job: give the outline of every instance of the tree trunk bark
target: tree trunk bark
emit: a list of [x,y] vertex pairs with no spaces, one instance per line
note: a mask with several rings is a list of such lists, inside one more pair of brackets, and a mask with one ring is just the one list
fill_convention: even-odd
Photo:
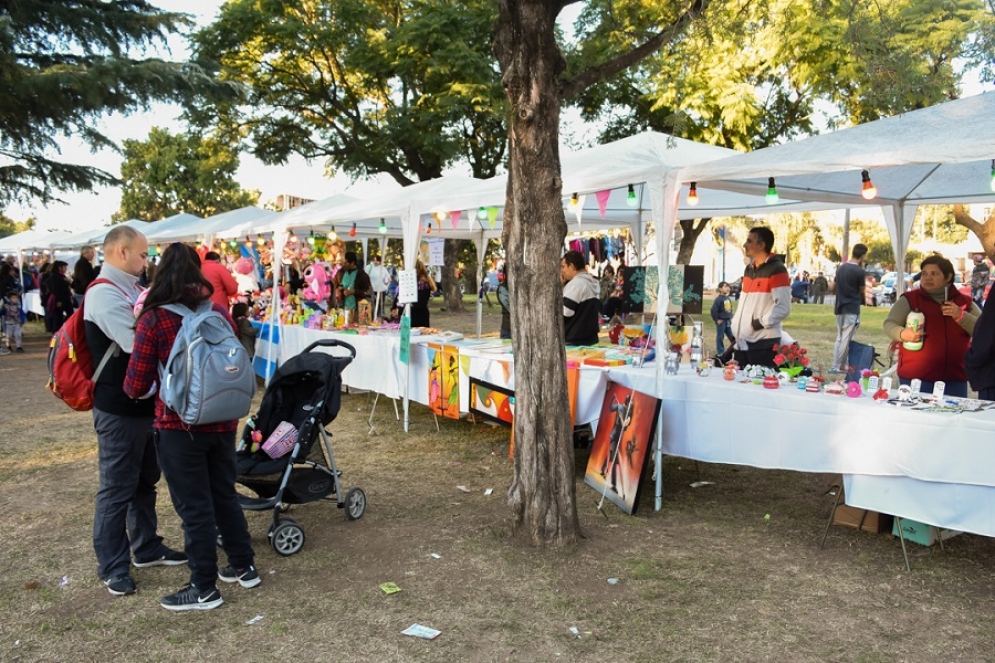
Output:
[[971,231],[977,236],[981,243],[985,252],[990,259],[995,260],[995,209],[984,222],[980,222],[972,218],[965,209],[963,205],[958,204],[953,207],[954,219],[956,223],[965,227]]
[[698,223],[691,219],[680,220],[679,223],[683,232],[676,260],[676,264],[689,264],[697,241],[702,232],[707,228],[710,218],[697,219]]
[[514,533],[532,546],[567,545],[579,538],[572,434],[567,395],[559,261],[567,228],[562,208],[562,186],[558,144],[560,98],[558,84],[565,65],[554,39],[554,26],[562,2],[550,0],[500,0],[493,48],[502,68],[504,89],[513,110],[509,132],[509,174],[503,233],[510,291],[516,391],[514,474],[508,497],[514,512]]
[[456,268],[459,260],[461,240],[446,239],[444,247],[444,264],[442,268],[442,276],[443,294],[446,308],[450,312],[465,312],[460,286],[460,282],[456,275]]

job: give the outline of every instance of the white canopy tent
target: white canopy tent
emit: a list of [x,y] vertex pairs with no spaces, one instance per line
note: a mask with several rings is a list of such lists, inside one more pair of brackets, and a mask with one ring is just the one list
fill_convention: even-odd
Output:
[[196,241],[208,242],[221,231],[233,232],[237,235],[253,232],[255,225],[275,216],[276,212],[252,206],[248,206],[243,208],[232,210],[201,219],[188,215],[179,215],[156,223],[145,233],[151,244],[181,241],[187,242]]
[[180,213],[152,223],[147,232],[143,232],[151,245],[158,241],[171,241],[169,235],[175,234],[188,233],[193,237],[196,238],[198,226],[203,223],[203,219],[194,215],[185,213]]
[[135,219],[131,219],[120,224],[102,227],[98,229],[85,231],[77,231],[68,236],[52,242],[51,247],[57,249],[73,249],[88,245],[98,247],[102,245],[107,234],[117,225],[122,225],[130,227],[144,234],[151,225],[150,223]]

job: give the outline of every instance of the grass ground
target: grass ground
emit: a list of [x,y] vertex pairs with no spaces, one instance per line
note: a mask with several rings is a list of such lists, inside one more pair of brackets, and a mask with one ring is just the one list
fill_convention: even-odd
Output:
[[[158,598],[179,588],[188,578],[184,568],[136,570],[137,596],[111,598],[96,577],[90,535],[97,472],[90,414],[71,412],[44,390],[44,338],[33,328],[26,354],[0,356],[0,570],[0,661],[327,661],[456,661],[817,662],[876,663],[995,660],[995,541],[965,534],[948,540],[946,550],[911,546],[913,573],[906,573],[897,539],[834,527],[823,550],[818,545],[831,505],[823,476],[664,459],[664,509],[655,513],[646,498],[634,518],[610,509],[607,519],[596,510],[597,494],[579,482],[577,489],[583,541],[569,550],[533,550],[511,538],[504,494],[511,477],[506,430],[460,421],[436,421],[422,408],[414,407],[411,432],[405,436],[388,403],[377,406],[373,435],[366,424],[372,400],[368,394],[347,394],[330,431],[345,485],[365,488],[370,506],[363,519],[351,523],[331,504],[295,506],[290,513],[307,532],[305,548],[294,557],[278,557],[266,543],[269,514],[247,514],[263,583],[255,590],[224,586],[225,606],[207,613],[175,614],[159,609]],[[809,348],[825,347],[831,341],[830,312],[796,306],[790,329]],[[160,527],[168,542],[179,547],[182,535],[161,483]],[[433,310],[434,326],[471,332],[474,315]],[[416,621],[443,631],[439,638],[428,642],[399,634]],[[485,331],[496,332],[499,316],[484,305]],[[395,581],[403,590],[387,597],[377,587]],[[870,332],[878,312],[868,311],[863,331]],[[585,468],[586,452],[577,451],[578,479]],[[699,478],[714,483],[692,489]]]

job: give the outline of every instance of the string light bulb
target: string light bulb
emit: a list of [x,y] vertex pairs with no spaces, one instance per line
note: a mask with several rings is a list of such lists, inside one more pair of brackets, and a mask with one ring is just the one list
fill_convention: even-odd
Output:
[[577,192],[572,194],[569,205],[569,209],[574,212],[578,208],[579,204],[579,197]]
[[333,242],[337,240],[338,238],[334,225],[331,228],[331,229],[327,235],[328,240]]
[[288,236],[288,240],[287,240],[289,244],[295,244],[298,240],[298,239],[295,233],[291,230]]
[[238,244],[237,240],[236,238],[232,238],[229,243],[230,247],[232,248],[236,248]]
[[432,232],[432,223],[428,221],[426,229],[426,234],[431,234]]
[[307,239],[307,241],[309,245],[314,246],[315,242],[315,238],[313,230],[311,230]]
[[379,225],[378,230],[380,234],[385,235],[387,232],[387,226],[384,218],[381,218],[380,221]]
[[993,192],[995,192],[995,159],[992,160],[991,178],[991,182],[990,187]]
[[253,247],[252,246],[252,242],[249,236],[247,235],[246,234],[245,242],[245,246],[249,248]]
[[693,207],[698,205],[699,199],[696,187],[696,182],[691,182],[689,188],[689,192],[686,201],[688,205]]
[[485,207],[482,206],[478,208],[477,215],[478,220],[483,221],[488,218],[488,213]]
[[775,177],[769,177],[768,182],[768,189],[765,198],[765,202],[770,205],[778,204],[779,200],[779,196],[775,186]]
[[349,234],[350,237],[356,237],[357,233],[357,226],[356,222],[353,222]]
[[627,205],[630,207],[636,207],[638,203],[638,198],[634,190],[634,185],[629,183],[628,187],[627,198]]
[[862,182],[862,190],[861,195],[866,200],[871,200],[875,198],[877,194],[877,190],[870,178],[868,170],[862,170],[861,174]]
[[261,235],[257,235],[257,243],[261,246],[265,245],[266,241],[266,239]]

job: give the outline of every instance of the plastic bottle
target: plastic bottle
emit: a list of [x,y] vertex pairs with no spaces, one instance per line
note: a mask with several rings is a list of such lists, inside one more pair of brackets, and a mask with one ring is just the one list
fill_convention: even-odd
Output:
[[[920,311],[914,310],[907,315],[906,328],[915,331],[922,331],[925,320],[925,315]],[[915,342],[903,342],[904,349],[911,351],[918,351],[922,349],[923,345],[922,340]]]

